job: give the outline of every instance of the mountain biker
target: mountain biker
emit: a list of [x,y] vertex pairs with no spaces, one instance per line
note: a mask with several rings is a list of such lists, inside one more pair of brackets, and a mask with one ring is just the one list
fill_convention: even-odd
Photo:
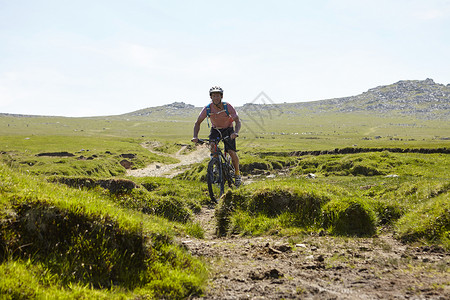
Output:
[[[222,102],[223,94],[223,88],[216,86],[211,88],[209,92],[211,100],[211,103],[204,107],[200,113],[194,127],[194,132],[192,142],[197,143],[200,126],[204,119],[208,117],[210,118],[212,125],[209,137],[210,140],[214,140],[221,136],[225,137],[229,136],[230,140],[224,142],[225,152],[228,152],[231,158],[235,171],[235,185],[238,186],[241,184],[241,177],[239,169],[239,159],[236,152],[236,141],[241,125],[238,114],[231,104]],[[235,128],[233,128],[233,122],[235,122]],[[213,151],[212,142],[211,145],[211,151]]]

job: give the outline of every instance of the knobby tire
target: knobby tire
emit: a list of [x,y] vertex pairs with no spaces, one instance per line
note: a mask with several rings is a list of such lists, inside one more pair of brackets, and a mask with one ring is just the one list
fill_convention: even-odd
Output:
[[207,177],[208,189],[211,200],[212,201],[217,203],[224,192],[224,180],[222,172],[221,160],[217,157],[211,159],[208,165],[207,173]]

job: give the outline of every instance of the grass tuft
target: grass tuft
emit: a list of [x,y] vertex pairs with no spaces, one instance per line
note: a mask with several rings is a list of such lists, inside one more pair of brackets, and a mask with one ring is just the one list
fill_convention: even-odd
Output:
[[370,206],[362,200],[357,198],[346,198],[342,199],[334,200],[326,204],[323,209],[323,228],[329,228],[333,234],[351,236],[373,236],[376,232],[376,223],[377,225],[375,214]]
[[397,222],[395,223],[396,227],[396,233],[400,239],[406,242],[412,242],[422,240],[427,240],[433,243],[442,244],[448,249],[450,249],[450,202],[447,194],[432,199],[420,205],[415,209],[408,213]]

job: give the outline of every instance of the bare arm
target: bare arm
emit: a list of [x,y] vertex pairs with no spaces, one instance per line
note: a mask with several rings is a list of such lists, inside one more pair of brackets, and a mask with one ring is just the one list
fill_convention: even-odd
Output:
[[202,119],[201,121],[199,117],[194,125],[194,131],[193,135],[192,142],[197,143],[198,141],[198,134],[200,129],[200,125],[202,121]]
[[241,128],[241,123],[239,118],[238,116],[234,119],[235,125],[234,135],[233,133],[231,137],[232,139],[236,138]]
[[203,121],[207,116],[206,107],[204,107],[202,111],[199,115],[194,125],[193,136],[193,137],[191,140],[192,142],[197,143],[198,141],[198,134],[200,130],[200,126]]
[[241,123],[239,117],[238,117],[234,120],[236,124],[235,128],[235,132],[238,134],[241,128]]

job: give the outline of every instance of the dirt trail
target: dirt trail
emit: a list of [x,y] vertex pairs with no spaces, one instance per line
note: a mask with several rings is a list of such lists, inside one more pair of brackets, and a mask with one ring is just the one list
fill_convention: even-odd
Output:
[[[194,255],[206,260],[211,267],[209,284],[205,295],[194,299],[450,299],[450,253],[438,247],[404,245],[392,237],[391,231],[387,231],[374,238],[353,238],[335,237],[317,234],[289,237],[266,236],[262,237],[243,237],[239,236],[220,238],[215,235],[214,207],[203,207],[201,212],[195,216],[195,222],[199,223],[205,231],[204,239],[185,237],[179,241]],[[188,155],[182,155],[183,147],[177,154],[170,156],[179,159],[180,163],[168,165],[154,164],[144,169],[130,171],[129,174],[135,176],[159,176],[172,177],[179,172],[178,167],[202,161],[208,156],[208,148],[200,147]]]
[[137,177],[164,177],[171,178],[184,171],[183,170],[182,167],[186,167],[195,163],[203,162],[202,161],[209,156],[209,150],[204,146],[197,146],[196,150],[188,154],[183,154],[187,147],[188,146],[183,146],[176,154],[172,155],[156,151],[154,151],[152,146],[150,146],[145,144],[141,145],[153,153],[160,155],[172,157],[178,159],[180,163],[170,164],[154,163],[142,169],[131,170],[127,170],[127,175]]
[[197,220],[206,231],[204,239],[184,238],[181,242],[192,254],[203,258],[211,265],[210,280],[206,294],[198,299],[450,299],[450,275],[449,271],[450,253],[436,247],[415,247],[403,245],[392,237],[391,233],[384,233],[374,238],[343,238],[327,236],[321,236],[317,234],[283,238],[274,236],[256,237],[235,237],[219,238],[215,236],[214,208],[204,207],[201,213],[196,216]]

